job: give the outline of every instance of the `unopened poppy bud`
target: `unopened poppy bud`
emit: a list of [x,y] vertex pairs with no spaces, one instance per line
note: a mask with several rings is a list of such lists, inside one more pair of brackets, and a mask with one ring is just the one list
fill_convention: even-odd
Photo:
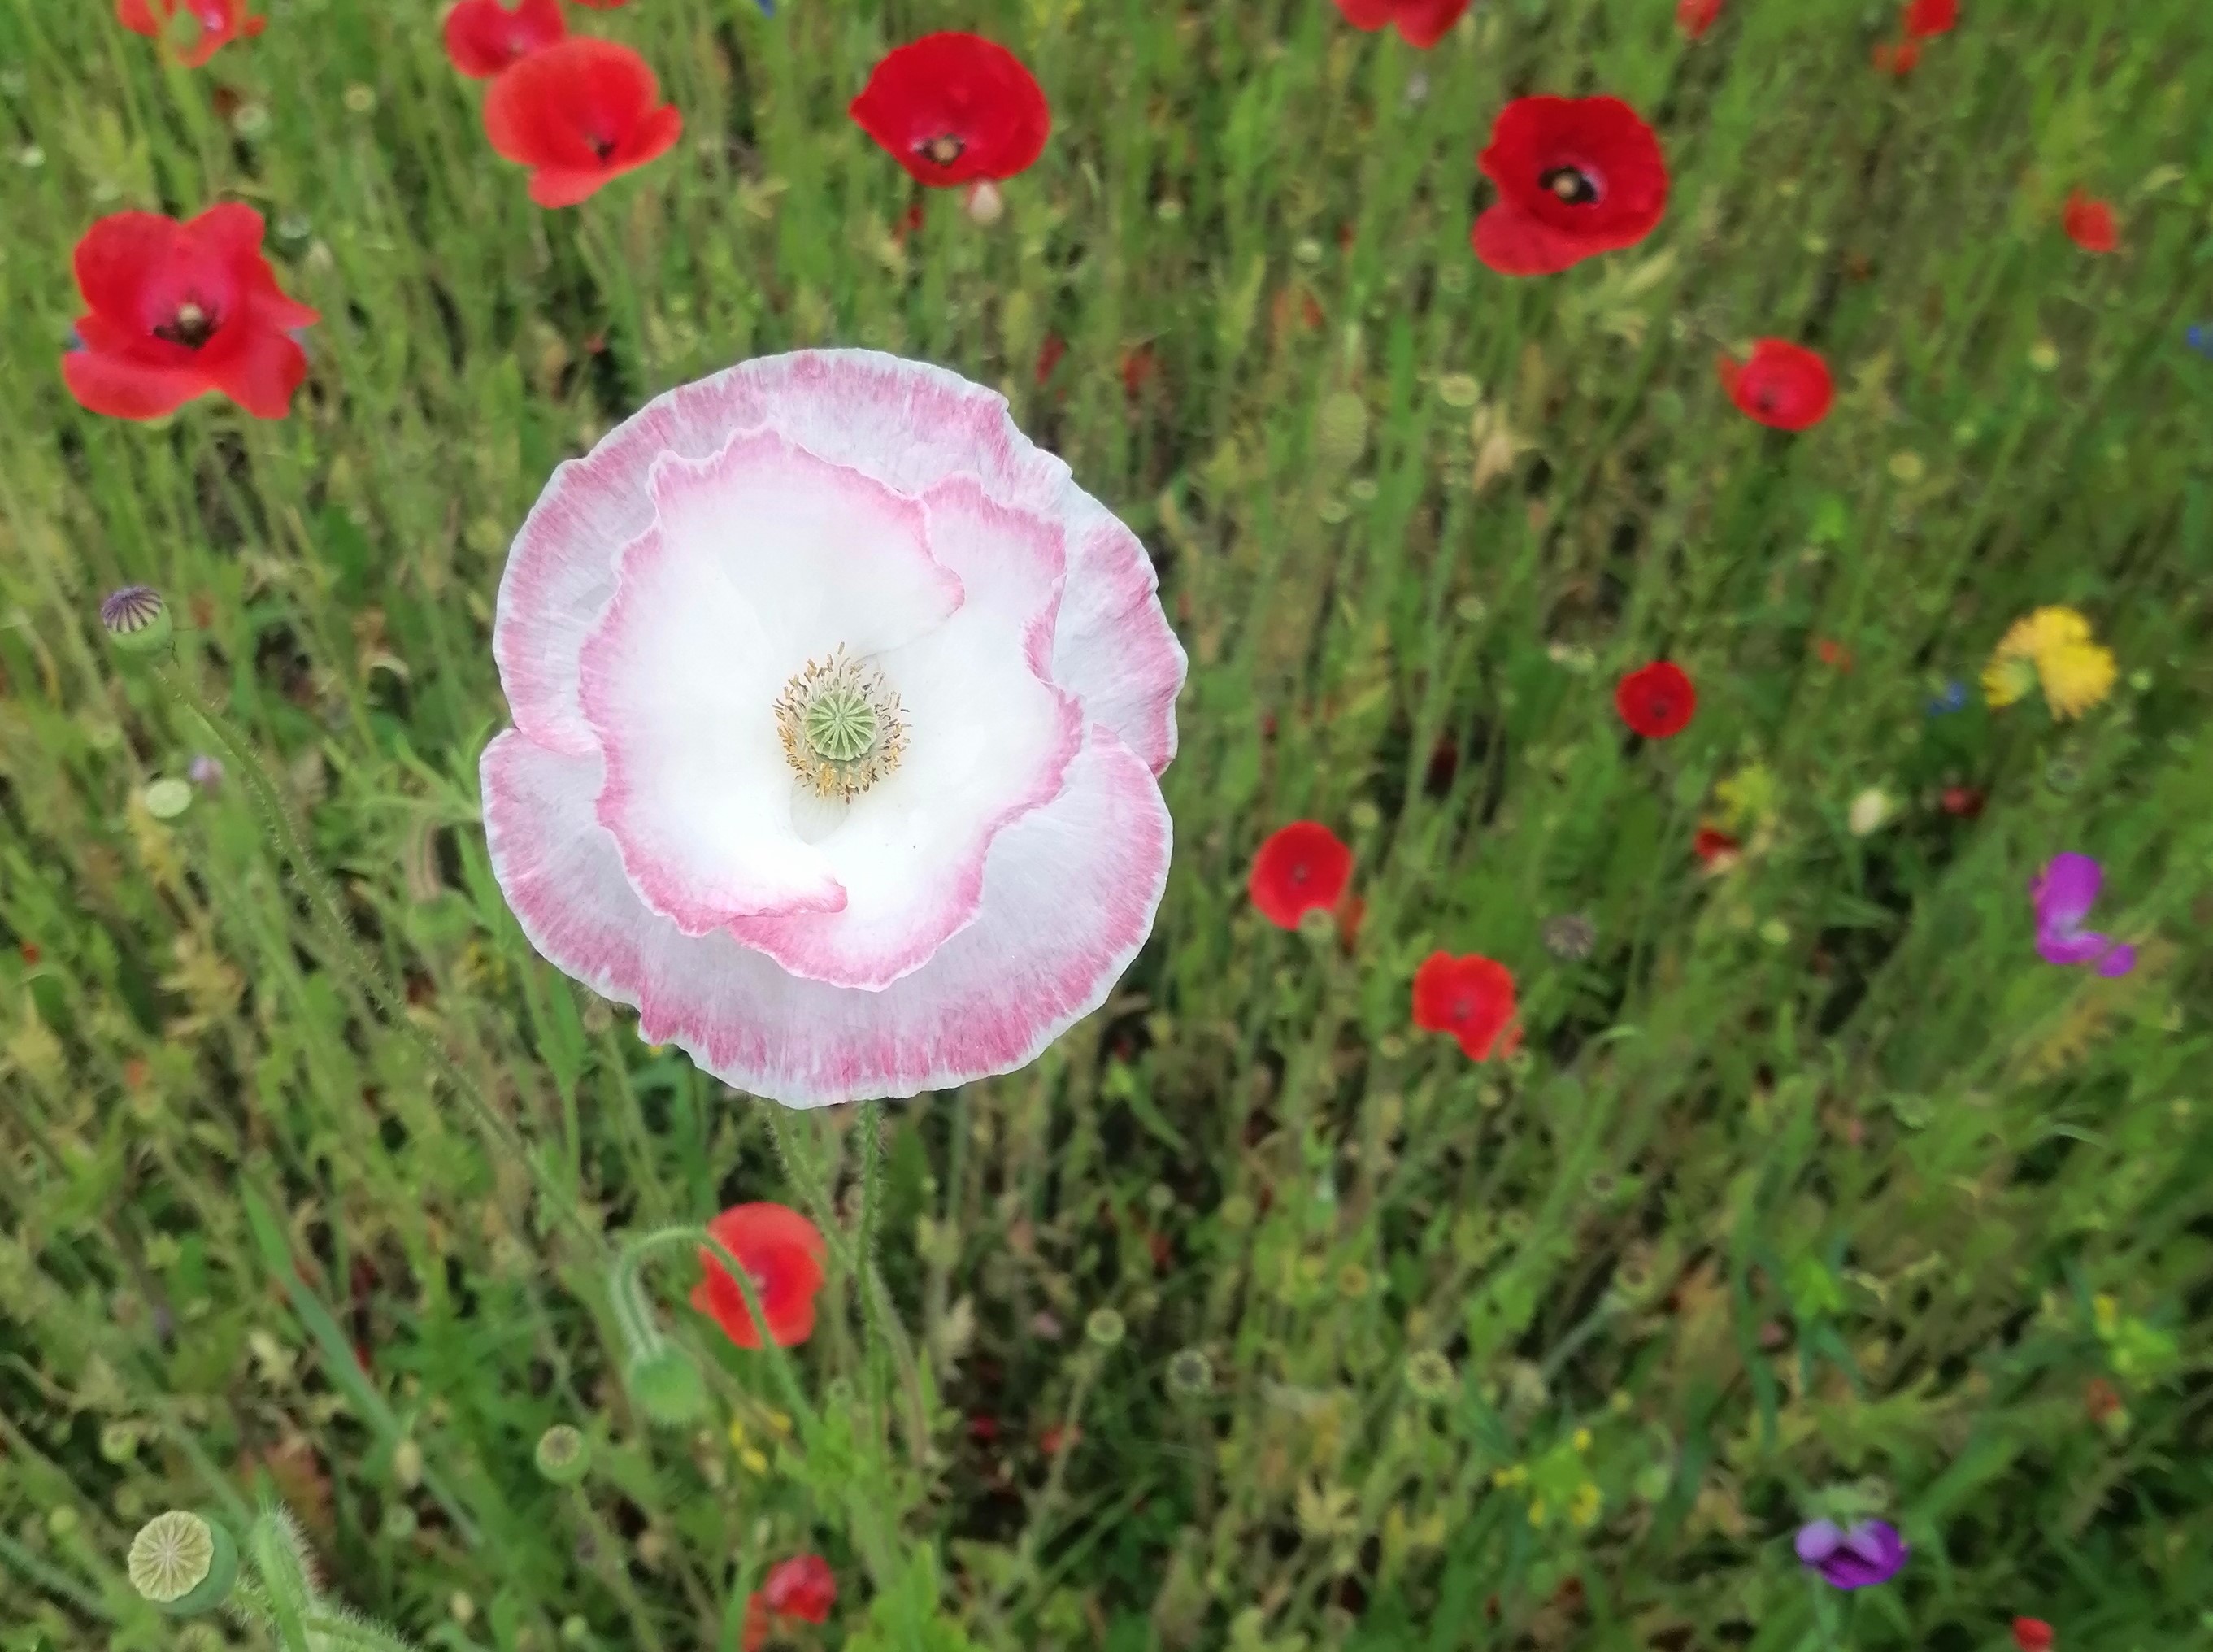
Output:
[[149,656],[166,651],[172,645],[174,629],[172,616],[162,594],[149,586],[134,585],[118,589],[103,600],[100,608],[101,622],[118,651],[131,656]]
[[545,1430],[535,1447],[534,1462],[541,1476],[554,1485],[570,1485],[581,1481],[589,1467],[589,1443],[578,1429],[568,1424],[557,1424]]
[[650,1420],[668,1426],[686,1426],[697,1421],[706,1411],[707,1399],[703,1376],[689,1356],[665,1341],[640,1350],[631,1358],[625,1371],[625,1384],[632,1398]]
[[227,1599],[237,1573],[238,1558],[235,1542],[221,1525],[191,1511],[170,1510],[155,1517],[137,1533],[127,1555],[126,1572],[132,1587],[143,1598],[170,1615],[189,1615],[212,1609]]

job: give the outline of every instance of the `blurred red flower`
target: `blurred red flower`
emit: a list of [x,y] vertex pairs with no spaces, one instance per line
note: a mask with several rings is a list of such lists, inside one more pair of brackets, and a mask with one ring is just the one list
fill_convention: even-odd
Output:
[[459,0],[447,14],[443,32],[446,52],[457,70],[472,78],[490,79],[523,57],[563,39],[567,32],[559,0],[520,0],[511,9],[498,0]]
[[256,37],[266,27],[267,18],[245,15],[246,0],[116,0],[117,21],[126,29],[146,37],[171,41],[176,46],[178,60],[186,66],[200,66],[230,40]]
[[1361,31],[1374,31],[1388,25],[1395,27],[1403,39],[1416,48],[1427,49],[1436,43],[1467,9],[1470,0],[1335,0],[1346,21]]
[[1662,660],[1624,674],[1618,681],[1615,692],[1615,706],[1623,721],[1637,734],[1654,740],[1673,737],[1691,723],[1698,698],[1692,681],[1677,665]]
[[290,332],[317,322],[319,313],[283,296],[260,249],[265,228],[259,213],[241,204],[224,204],[182,223],[160,215],[127,210],[97,220],[74,250],[75,278],[88,313],[77,318],[75,329],[84,347],[64,354],[61,370],[72,395],[91,411],[137,420],[157,418],[203,394],[218,391],[259,418],[282,418],[308,370],[306,354]]
[[1817,352],[1782,339],[1756,339],[1749,359],[1741,364],[1725,355],[1717,359],[1717,374],[1725,390],[1739,410],[1762,424],[1789,431],[1801,431],[1820,423],[1829,412],[1834,399],[1833,381],[1825,361]]
[[2106,202],[2088,197],[2077,188],[2070,192],[2063,209],[2062,225],[2067,236],[2085,251],[2100,254],[2113,253],[2119,245],[2117,223],[2112,208]]
[[771,1613],[796,1618],[816,1625],[826,1622],[838,1596],[835,1576],[827,1561],[817,1554],[804,1553],[779,1562],[770,1570],[759,1594]]
[[1150,343],[1143,343],[1125,351],[1120,362],[1120,374],[1126,394],[1132,399],[1139,396],[1157,375],[1158,367],[1156,355]]
[[1918,63],[1922,49],[1918,40],[1908,40],[1902,43],[1879,42],[1873,50],[1872,60],[1875,69],[1902,79],[1911,73]]
[[652,70],[634,50],[613,41],[573,36],[523,57],[495,79],[485,101],[484,124],[492,146],[503,157],[530,168],[529,198],[547,209],[576,204],[615,177],[645,164],[673,147],[682,131],[682,117],[674,106],[659,102],[659,85]]
[[1334,911],[1344,893],[1354,863],[1351,851],[1326,825],[1304,820],[1289,824],[1271,834],[1260,847],[1248,877],[1248,893],[1263,916],[1281,929],[1295,930],[1303,914],[1311,910]]
[[1067,344],[1057,332],[1048,332],[1040,343],[1033,369],[1034,382],[1040,387],[1048,381],[1055,369],[1066,354]]
[[627,0],[576,0],[577,3],[594,9],[614,9],[627,3]]
[[1513,974],[1503,964],[1477,954],[1454,957],[1441,950],[1432,954],[1417,970],[1412,984],[1412,1019],[1417,1028],[1454,1035],[1468,1058],[1481,1062],[1495,1053],[1510,1053],[1519,1044],[1518,1029],[1509,1031],[1517,1009]]
[[1676,10],[1676,21],[1680,30],[1691,40],[1701,39],[1720,18],[1723,7],[1723,0],[1679,0]]
[[1005,48],[976,35],[958,32],[933,33],[893,51],[876,64],[865,88],[850,104],[849,113],[910,175],[928,186],[952,186],[985,179],[1003,180],[1024,171],[1040,155],[1050,130],[1051,110],[1040,87],[1022,63]]
[[1961,785],[1947,786],[1941,794],[1941,805],[1945,813],[1960,819],[1973,819],[1982,812],[1985,801],[1985,793],[1976,788]]
[[1909,40],[1916,40],[1950,33],[1957,24],[1959,14],[1959,0],[1909,0],[1904,12],[1903,28]]
[[1695,832],[1692,847],[1694,854],[1700,862],[1710,869],[1719,870],[1737,860],[1741,846],[1740,840],[1730,833],[1711,826],[1701,825]]
[[2015,1617],[2011,1626],[2013,1637],[2021,1652],[2047,1652],[2055,1644],[2055,1635],[2051,1625],[2043,1620],[2027,1617]]
[[1504,275],[1556,273],[1588,257],[1633,245],[1648,235],[1664,213],[1669,185],[1663,156],[1651,129],[1625,103],[1610,96],[1570,99],[1547,96],[1516,99],[1503,109],[1478,164],[1499,188],[1499,199],[1478,217],[1471,236],[1476,254],[1485,265]]
[[[815,1320],[814,1296],[824,1283],[826,1247],[820,1232],[805,1216],[783,1204],[765,1202],[739,1204],[723,1211],[709,1224],[709,1233],[742,1265],[752,1283],[770,1334],[777,1345],[788,1347],[805,1342],[813,1332]],[[713,1251],[703,1247],[699,1253],[705,1276],[689,1298],[693,1308],[714,1318],[738,1347],[760,1348],[760,1328],[753,1322],[740,1286]]]

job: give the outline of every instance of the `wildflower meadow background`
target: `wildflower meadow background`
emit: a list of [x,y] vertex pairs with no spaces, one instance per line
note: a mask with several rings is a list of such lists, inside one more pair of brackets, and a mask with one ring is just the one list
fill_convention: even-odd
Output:
[[[600,0],[454,36],[430,0],[11,1],[0,40],[0,1649],[2185,1649],[2213,1644],[2213,16],[2198,0],[1483,0],[1457,8],[1379,0]],[[982,383],[1146,543],[1190,666],[1166,791],[1174,857],[1152,938],[1108,1001],[1023,1071],[911,1100],[796,1113],[727,1090],[533,952],[486,861],[477,763],[506,714],[487,639],[506,547],[549,474],[660,391],[748,357],[826,344],[934,361]],[[273,282],[255,377],[155,418],[72,253],[105,216],[255,211]],[[1509,102],[1533,94],[1619,100],[1609,157],[1656,136],[1667,198],[1552,272],[1526,201],[1470,243],[1503,187],[1476,162]],[[941,29],[996,41],[1042,88],[995,184],[930,189],[848,110],[887,52]],[[631,146],[550,160],[539,117],[567,83],[553,30],[631,47],[681,130],[620,70]],[[102,599],[132,584],[160,592],[177,648],[157,672],[103,635]],[[698,1256],[713,1242],[767,1255],[769,1345]],[[208,318],[174,307],[133,324],[186,362]],[[221,1583],[237,1550],[231,1614],[180,1615],[154,1602]],[[1589,181],[1539,144],[1530,179],[1570,204]]]

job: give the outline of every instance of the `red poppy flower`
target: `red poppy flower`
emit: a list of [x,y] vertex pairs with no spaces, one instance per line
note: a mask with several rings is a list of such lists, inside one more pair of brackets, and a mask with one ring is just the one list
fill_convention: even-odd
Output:
[[1033,381],[1039,387],[1046,384],[1067,351],[1066,342],[1057,332],[1048,332],[1040,343],[1033,369]]
[[1960,785],[1945,787],[1941,795],[1941,805],[1945,813],[1960,819],[1972,819],[1979,815],[1984,807],[1985,795],[1979,789]]
[[155,418],[206,393],[221,392],[259,418],[283,418],[308,367],[305,351],[288,332],[318,321],[318,313],[284,296],[260,250],[264,220],[252,207],[226,203],[184,223],[143,211],[119,212],[96,221],[74,250],[75,278],[89,313],[76,318],[76,331],[84,345],[62,357],[62,375],[79,402],[94,412],[134,419]]
[[2071,192],[2063,209],[2062,222],[2064,231],[2077,246],[2090,253],[2102,254],[2116,251],[2119,242],[2116,218],[2110,204],[2088,197],[2079,189]]
[[1146,342],[1124,352],[1120,365],[1120,374],[1127,396],[1133,399],[1140,395],[1157,375],[1157,360],[1151,344]]
[[1739,839],[1728,832],[1710,826],[1702,825],[1697,829],[1692,844],[1694,856],[1710,869],[1722,870],[1738,858],[1741,845]]
[[189,67],[203,65],[219,49],[234,40],[256,37],[266,27],[266,17],[245,15],[246,0],[117,0],[116,15],[121,26],[143,36],[174,42],[179,62]]
[[1910,0],[1904,12],[1903,28],[1909,40],[1917,40],[1950,33],[1958,23],[1959,0]]
[[1248,877],[1248,891],[1255,905],[1270,922],[1285,930],[1295,929],[1305,911],[1335,910],[1344,893],[1352,869],[1352,852],[1326,826],[1302,820],[1277,830],[1262,844]]
[[[815,1319],[814,1296],[825,1280],[826,1243],[815,1226],[798,1211],[775,1203],[748,1203],[728,1209],[709,1223],[709,1232],[743,1265],[751,1279],[770,1334],[777,1345],[788,1347],[805,1342],[813,1332]],[[741,1288],[712,1252],[704,1247],[699,1253],[706,1275],[690,1296],[692,1307],[713,1317],[738,1346],[750,1349],[762,1346],[759,1330],[751,1318]]]
[[1615,702],[1619,714],[1634,732],[1649,739],[1667,739],[1681,732],[1692,720],[1698,698],[1692,682],[1681,669],[1668,661],[1656,661],[1625,674],[1617,682]]
[[951,186],[985,179],[1003,180],[1026,170],[1041,154],[1051,125],[1050,107],[1039,84],[1018,58],[1002,46],[972,34],[941,31],[890,52],[875,68],[864,89],[849,105],[850,117],[917,180],[930,186]]
[[2013,1637],[2021,1652],[2048,1652],[2056,1641],[2052,1626],[2042,1620],[2027,1617],[2015,1617],[2011,1625]]
[[472,79],[492,77],[518,60],[564,38],[567,31],[559,0],[520,0],[511,8],[497,0],[459,0],[447,14],[443,34],[446,52],[456,70]]
[[588,198],[610,180],[652,161],[675,143],[682,130],[681,114],[671,105],[661,104],[656,77],[641,57],[630,47],[595,38],[575,37],[555,43],[520,59],[494,81],[485,101],[484,121],[492,148],[503,157],[530,168],[529,198],[547,208],[572,205]]
[[1702,38],[1718,20],[1722,9],[1723,0],[1679,0],[1675,15],[1678,26],[1686,37],[1692,40]]
[[827,1561],[819,1555],[805,1553],[780,1561],[770,1570],[759,1594],[771,1613],[795,1618],[816,1625],[826,1622],[838,1596],[836,1578]]
[[1873,49],[1872,60],[1875,68],[1901,79],[1908,76],[1917,64],[1923,49],[1918,40],[1908,40],[1902,43],[1878,43]]
[[1471,1059],[1487,1060],[1495,1050],[1505,1054],[1519,1045],[1518,1033],[1508,1032],[1515,1013],[1515,991],[1512,974],[1503,964],[1477,954],[1456,958],[1440,950],[1433,954],[1417,968],[1412,984],[1412,1014],[1415,1025],[1424,1030],[1452,1033]]
[[1081,1442],[1083,1433],[1079,1425],[1052,1423],[1046,1426],[1039,1435],[1039,1446],[1042,1454],[1049,1457],[1058,1455],[1064,1447],[1070,1449]]
[[1589,256],[1631,246],[1647,236],[1663,215],[1669,183],[1655,133],[1626,104],[1614,98],[1529,97],[1513,101],[1501,112],[1478,164],[1497,186],[1500,198],[1477,218],[1471,237],[1478,259],[1499,273],[1519,276],[1557,272]]
[[1762,424],[1789,431],[1803,431],[1826,418],[1834,400],[1833,381],[1825,361],[1818,353],[1782,339],[1763,338],[1755,341],[1750,357],[1741,365],[1726,355],[1717,360],[1717,372],[1723,387],[1739,410]]
[[1817,655],[1823,663],[1839,671],[1848,673],[1853,669],[1855,661],[1851,651],[1842,643],[1833,639],[1821,638],[1816,640],[1815,648]]
[[1417,48],[1426,49],[1436,44],[1466,9],[1470,0],[1335,0],[1338,9],[1350,26],[1365,32],[1377,30],[1387,25],[1394,26],[1403,39]]

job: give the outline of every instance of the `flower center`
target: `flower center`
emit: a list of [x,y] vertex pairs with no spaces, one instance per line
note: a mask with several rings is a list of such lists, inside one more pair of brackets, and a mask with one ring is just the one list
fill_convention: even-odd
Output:
[[1576,205],[1594,204],[1600,198],[1598,182],[1591,174],[1575,166],[1562,166],[1548,169],[1540,174],[1540,184],[1564,203]]
[[783,747],[795,774],[820,797],[851,800],[896,769],[907,737],[898,697],[878,671],[849,657],[842,647],[826,661],[812,661],[789,680],[774,707]]
[[153,328],[154,337],[193,350],[202,346],[216,329],[221,318],[195,301],[187,300],[179,305],[171,320]]
[[935,165],[942,168],[949,167],[958,160],[966,149],[965,140],[957,135],[948,133],[935,137],[918,146],[918,151]]

